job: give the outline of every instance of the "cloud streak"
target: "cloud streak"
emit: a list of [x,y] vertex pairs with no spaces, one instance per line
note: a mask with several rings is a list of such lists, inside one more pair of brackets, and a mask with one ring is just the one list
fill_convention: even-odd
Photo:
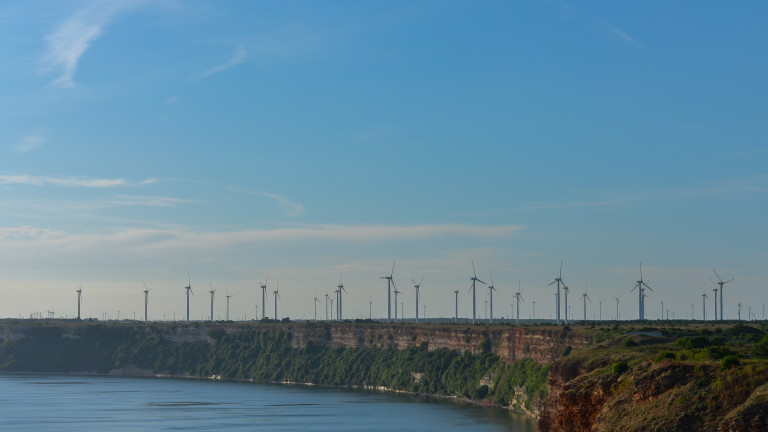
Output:
[[264,192],[251,191],[230,187],[229,190],[236,192],[248,194],[261,196],[272,199],[276,201],[286,209],[287,215],[289,217],[294,217],[304,212],[304,206],[285,197],[275,194]]
[[13,150],[17,153],[25,153],[30,152],[35,150],[44,144],[46,140],[43,135],[40,131],[36,131],[29,134],[16,143]]
[[36,249],[43,247],[49,250],[77,250],[108,247],[113,248],[134,248],[138,253],[152,250],[166,252],[170,251],[209,250],[213,248],[226,248],[240,245],[273,242],[335,241],[342,242],[386,242],[406,240],[421,240],[429,238],[454,237],[496,238],[512,235],[523,228],[517,225],[480,226],[453,224],[434,225],[391,226],[387,225],[312,225],[264,230],[245,230],[226,232],[195,232],[179,229],[129,229],[106,234],[76,234],[30,227],[20,227],[0,228],[0,239],[6,240],[0,244],[0,249],[8,249],[30,247]]
[[83,55],[98,38],[104,34],[106,26],[120,14],[138,7],[147,2],[141,1],[114,0],[101,2],[95,0],[63,19],[46,38],[47,46],[41,61],[44,72],[54,72],[59,75],[50,84],[55,87],[66,88],[75,87],[74,78],[80,59]]
[[[53,177],[22,175],[0,175],[0,185],[11,185],[9,184],[40,186],[52,185],[56,186],[69,187],[101,188],[105,188],[130,185],[130,183],[123,179],[98,179],[78,177]],[[140,183],[146,185],[146,181]]]
[[240,47],[236,53],[224,63],[209,69],[195,76],[194,79],[199,80],[218,73],[225,71],[246,61],[247,57],[247,53],[244,48]]

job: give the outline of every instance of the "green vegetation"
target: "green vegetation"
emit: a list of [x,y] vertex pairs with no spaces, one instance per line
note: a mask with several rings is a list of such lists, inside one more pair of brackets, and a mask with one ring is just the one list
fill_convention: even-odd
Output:
[[548,368],[530,360],[525,360],[509,365],[493,352],[490,339],[486,337],[479,343],[477,354],[446,349],[429,350],[427,343],[398,350],[392,347],[337,348],[309,343],[305,348],[293,348],[291,326],[272,323],[259,327],[243,327],[230,332],[221,327],[215,327],[204,333],[213,343],[202,341],[175,342],[170,339],[175,327],[90,324],[67,328],[53,326],[33,328],[28,338],[0,343],[0,371],[79,372],[93,371],[103,373],[119,368],[132,367],[168,375],[199,377],[217,376],[226,379],[260,382],[301,382],[338,386],[381,387],[418,393],[452,396],[531,409],[547,395],[546,384]]

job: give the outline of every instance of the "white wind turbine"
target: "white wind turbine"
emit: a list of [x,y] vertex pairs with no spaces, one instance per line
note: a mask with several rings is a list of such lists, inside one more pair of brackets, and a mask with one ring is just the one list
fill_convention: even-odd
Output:
[[475,324],[476,322],[476,282],[479,282],[485,285],[488,285],[477,277],[473,260],[471,260],[473,269],[473,277],[471,277],[472,285],[471,284],[472,298],[472,311],[473,309],[472,318],[472,323]]
[[588,300],[591,304],[591,300],[588,296],[587,291],[587,286],[585,282],[585,291],[582,295],[583,299],[584,306],[583,304],[584,310],[584,320],[586,323],[587,319],[586,307],[586,303]]
[[317,297],[317,293],[315,289],[315,296],[313,301],[314,311],[314,321],[317,321],[317,304],[319,301]]
[[185,287],[186,291],[186,321],[188,324],[190,320],[189,305],[189,297],[191,292],[194,297],[191,286],[191,278],[188,272],[188,285]]
[[282,300],[281,299],[279,295],[279,280],[277,280],[276,283],[276,289],[277,290],[273,291],[275,306],[275,320],[278,320],[277,307],[278,300]]
[[393,292],[395,296],[394,298],[395,304],[395,322],[397,322],[398,318],[398,304],[397,299],[398,295],[400,292],[395,288],[394,292]]
[[342,273],[340,269],[339,274],[340,276],[339,281],[339,285],[337,286],[338,290],[338,310],[337,317],[339,321],[343,321],[342,298],[342,294],[347,292],[346,291],[343,284]]
[[414,284],[416,299],[415,319],[416,323],[418,323],[419,317],[419,296],[420,298],[419,292],[421,284],[422,283],[424,278],[423,278],[417,283],[415,280],[411,279],[411,280]]
[[77,293],[77,319],[80,320],[81,318],[81,309],[82,289],[82,282],[76,291]]
[[560,292],[561,284],[566,285],[562,279],[562,261],[561,259],[559,275],[553,282],[547,285],[550,286],[557,283],[556,302],[556,322],[559,326],[560,322]]
[[497,291],[493,284],[493,277],[491,272],[490,277],[490,285],[488,285],[489,290],[490,304],[490,309],[489,324],[493,324],[493,291]]
[[230,308],[230,298],[234,295],[230,295],[228,291],[228,289],[226,289],[226,294],[227,292],[226,299],[226,320],[229,321],[230,319],[230,312],[229,314]]
[[570,287],[569,287],[563,283],[564,300],[565,314],[565,321],[564,321],[567,326],[569,316],[568,318],[569,313],[568,306],[568,296],[570,289]]
[[393,273],[395,265],[395,261],[393,261],[393,266],[390,275],[386,276],[380,277],[380,279],[386,279],[388,283],[387,304],[387,322],[391,324],[391,288],[394,284]]
[[456,290],[454,291],[455,295],[455,315],[454,322],[457,323],[458,321],[458,298],[459,290]]
[[147,283],[143,282],[145,288],[144,292],[145,308],[144,306],[145,312],[145,317],[144,321],[147,322],[148,320],[148,294],[150,290],[151,289],[148,289],[146,284]]
[[723,291],[724,285],[736,279],[734,278],[724,281],[722,279],[713,267],[713,270],[718,278],[719,281],[716,283],[719,285],[720,295],[720,320],[722,321],[724,316],[723,311],[724,311],[723,304]]
[[644,293],[645,288],[649,289],[653,292],[653,289],[647,285],[647,283],[643,280],[642,273],[642,263],[640,263],[640,280],[636,281],[636,285],[634,287],[631,291],[638,289],[639,301],[639,320],[645,320],[644,308],[645,310],[645,291]]
[[519,324],[520,314],[519,310],[520,302],[520,301],[524,301],[522,297],[520,284],[520,280],[519,283],[518,292],[515,293],[516,305],[516,318],[517,324]]
[[260,286],[262,290],[262,320],[266,319],[266,300],[267,296],[266,295],[268,279],[268,273],[266,276],[265,282],[260,282]]
[[214,289],[210,283],[209,283],[211,298],[211,317],[210,319],[212,323],[214,320],[214,296],[216,289]]

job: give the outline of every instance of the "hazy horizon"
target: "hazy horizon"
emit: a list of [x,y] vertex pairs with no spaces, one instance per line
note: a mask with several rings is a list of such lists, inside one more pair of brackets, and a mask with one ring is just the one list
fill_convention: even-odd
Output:
[[[414,280],[424,279],[420,294],[428,316],[453,316],[455,290],[459,290],[459,316],[471,317],[471,258],[485,283],[493,273],[495,316],[507,316],[519,283],[525,300],[522,315],[554,316],[554,281],[561,261],[575,319],[582,317],[581,294],[589,287],[588,315],[615,316],[615,297],[620,297],[621,318],[636,319],[639,264],[648,283],[647,318],[657,319],[663,303],[678,318],[701,314],[701,293],[707,293],[707,319],[713,318],[713,266],[726,281],[725,318],[736,319],[738,302],[761,318],[767,302],[768,119],[768,59],[761,54],[768,41],[768,4],[752,1],[739,4],[574,2],[556,1],[509,2],[419,1],[367,2],[29,1],[1,4],[0,157],[0,317],[22,317],[53,310],[57,316],[76,316],[76,289],[83,284],[83,317],[143,317],[144,283],[150,286],[149,319],[183,318],[188,273],[194,290],[191,317],[210,316],[209,284],[217,288],[215,316],[225,317],[226,291],[233,295],[230,316],[252,318],[262,301],[258,283],[269,275],[269,295],[280,280],[279,318],[312,319],[313,299],[332,294],[343,271],[345,318],[366,318],[372,301],[374,317],[386,317],[386,276],[396,259],[394,275],[408,317],[414,316]],[[477,316],[483,319],[486,287],[477,290]]]

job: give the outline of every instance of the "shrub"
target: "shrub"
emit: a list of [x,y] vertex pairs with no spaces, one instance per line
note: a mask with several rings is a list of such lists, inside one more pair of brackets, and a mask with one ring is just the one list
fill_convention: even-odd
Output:
[[733,355],[728,355],[724,357],[721,361],[720,370],[724,371],[740,364],[740,360],[738,356],[739,355],[731,354]]
[[626,338],[622,344],[623,347],[628,348],[633,347],[637,347],[638,345],[638,343],[632,339],[628,338],[627,340]]
[[654,361],[658,362],[663,360],[666,359],[675,359],[676,357],[675,353],[668,351],[662,351],[655,356]]
[[624,361],[617,361],[619,362],[614,362],[611,367],[611,369],[614,375],[620,375],[627,371],[629,368],[628,364]]
[[572,350],[572,346],[568,345],[564,347],[561,353],[561,356],[564,357],[568,356],[571,352]]

